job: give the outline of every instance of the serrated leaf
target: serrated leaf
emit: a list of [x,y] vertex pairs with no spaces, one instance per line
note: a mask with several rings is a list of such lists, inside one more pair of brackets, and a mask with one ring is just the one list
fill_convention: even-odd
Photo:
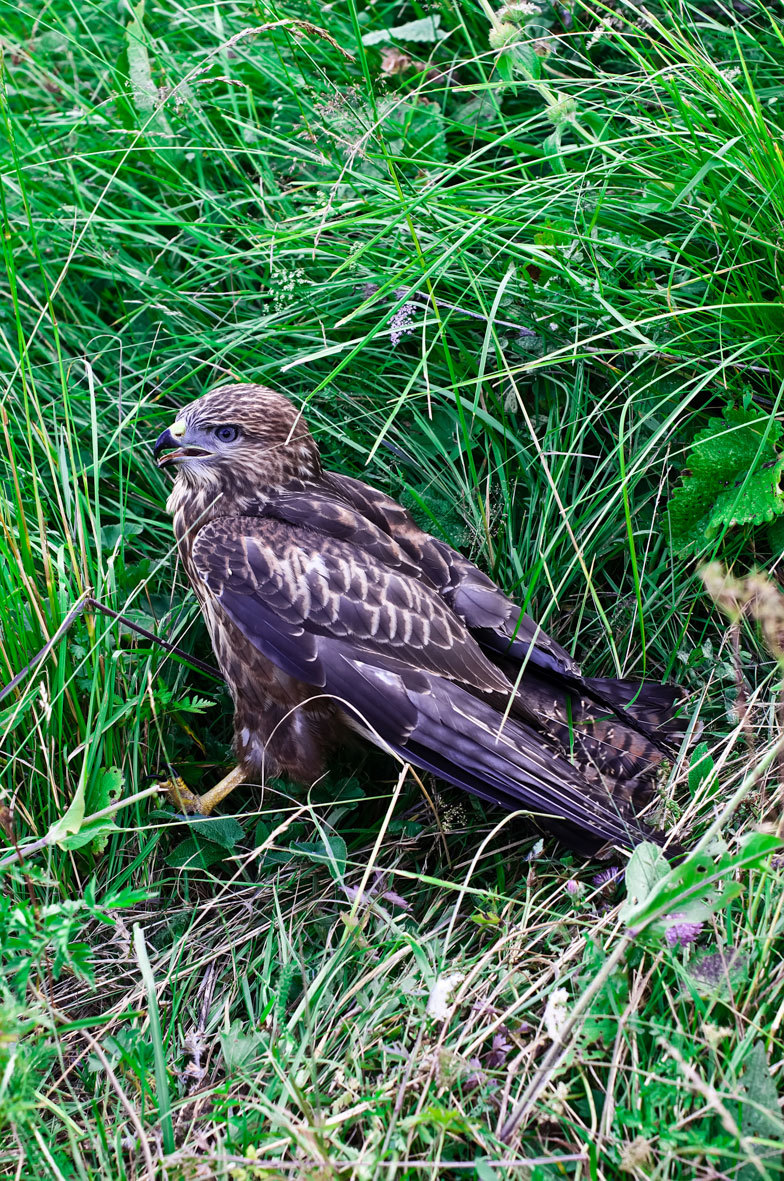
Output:
[[189,824],[194,836],[219,846],[224,849],[232,849],[244,836],[244,830],[241,824],[235,819],[231,817],[205,817],[191,820]]
[[516,43],[510,48],[517,71],[521,73],[529,80],[536,80],[541,77],[542,69],[542,60],[530,42],[522,41]]
[[776,462],[735,481],[734,486],[719,494],[708,517],[706,536],[710,539],[716,536],[723,528],[738,525],[767,523],[784,513],[784,500],[779,485],[784,465],[784,456],[780,456]]
[[362,43],[366,46],[372,46],[397,41],[427,43],[439,41],[447,36],[446,31],[440,29],[441,14],[435,14],[400,25],[380,30],[375,30],[362,35]]
[[760,525],[784,514],[784,498],[780,485],[784,464],[784,456],[775,448],[782,434],[782,426],[777,420],[751,407],[746,409],[726,408],[722,418],[712,418],[705,429],[698,434],[686,461],[686,473],[670,499],[668,514],[672,546],[682,556],[699,551],[724,529],[740,525]]
[[781,1143],[784,1138],[784,1121],[781,1114],[777,1089],[772,1077],[762,1041],[756,1041],[745,1061],[745,1069],[738,1087],[742,1100],[740,1124],[743,1136],[763,1141],[777,1141],[778,1147],[762,1144],[757,1147],[757,1152],[763,1171],[752,1161],[744,1164],[737,1174],[739,1181],[746,1181],[763,1176],[781,1175],[782,1167]]

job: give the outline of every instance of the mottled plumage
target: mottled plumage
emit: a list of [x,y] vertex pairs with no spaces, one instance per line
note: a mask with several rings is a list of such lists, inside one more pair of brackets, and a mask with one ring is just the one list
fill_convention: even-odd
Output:
[[235,749],[243,775],[252,782],[283,773],[307,784],[323,773],[330,749],[357,732],[415,765],[503,807],[534,812],[574,843],[633,843],[650,834],[637,815],[650,798],[656,767],[679,739],[678,690],[657,685],[583,678],[575,661],[469,560],[422,530],[395,500],[357,480],[322,469],[317,447],[298,411],[284,396],[254,384],[219,387],[189,406],[155,444],[162,465],[177,464],[177,477],[168,503],[181,557],[204,613],[215,652],[235,702]]

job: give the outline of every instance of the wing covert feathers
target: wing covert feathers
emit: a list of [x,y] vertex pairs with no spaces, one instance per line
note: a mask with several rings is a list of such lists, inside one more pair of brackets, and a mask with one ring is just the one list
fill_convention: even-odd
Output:
[[[415,765],[511,810],[519,808],[573,824],[596,840],[632,844],[651,835],[634,814],[636,781],[656,764],[656,748],[643,749],[634,730],[624,734],[628,750],[586,700],[575,724],[563,690],[560,699],[542,676],[523,683],[517,699],[508,676],[482,649],[462,616],[429,578],[417,577],[411,553],[371,522],[355,530],[343,512],[318,503],[308,515],[306,502],[292,497],[274,516],[218,517],[200,531],[193,548],[193,566],[207,596],[257,650],[305,689],[319,689],[337,699],[354,724]],[[482,576],[463,591],[465,602],[474,595],[484,613]],[[333,526],[326,533],[312,526],[329,512]],[[585,769],[570,761],[576,750],[583,753]]]

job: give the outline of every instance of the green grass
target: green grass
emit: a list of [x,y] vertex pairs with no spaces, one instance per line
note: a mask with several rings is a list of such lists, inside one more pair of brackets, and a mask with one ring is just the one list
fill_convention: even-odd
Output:
[[[147,7],[58,1],[0,7],[4,280],[0,312],[0,681],[9,681],[55,633],[85,592],[205,659],[209,642],[176,559],[150,443],[177,408],[226,375],[272,384],[303,404],[329,464],[382,485],[486,569],[594,672],[671,679],[689,687],[715,767],[679,759],[662,791],[662,813],[691,846],[718,817],[729,845],[767,816],[779,789],[775,761],[730,815],[726,802],[777,742],[777,665],[747,622],[739,640],[748,718],[738,724],[731,634],[695,576],[700,559],[776,569],[784,542],[776,527],[727,527],[693,559],[672,554],[666,508],[696,434],[729,403],[780,416],[784,375],[784,25],[778,4],[541,5],[516,32],[480,0],[432,5],[194,4],[147,0]],[[531,828],[427,781],[422,788],[379,755],[346,752],[327,783],[307,797],[287,783],[237,791],[219,821],[188,828],[151,789],[173,767],[194,787],[214,782],[229,762],[230,704],[221,685],[99,614],[85,613],[0,709],[0,858],[32,843],[25,865],[1,863],[0,1173],[13,1177],[326,1178],[774,1178],[781,1175],[784,1133],[776,1098],[784,1068],[782,865],[774,856],[735,874],[742,892],[708,921],[694,946],[670,948],[659,935],[627,941],[616,907],[624,888],[591,884],[598,869]],[[361,36],[428,17],[441,21],[397,35],[411,62],[401,74],[382,72],[383,43],[364,45]],[[589,987],[595,989],[546,1077],[555,997],[571,1012]],[[453,976],[445,1018],[426,1012],[437,979]],[[499,1131],[525,1095],[533,1100],[507,1145]],[[408,304],[410,329],[393,348],[389,321]]]

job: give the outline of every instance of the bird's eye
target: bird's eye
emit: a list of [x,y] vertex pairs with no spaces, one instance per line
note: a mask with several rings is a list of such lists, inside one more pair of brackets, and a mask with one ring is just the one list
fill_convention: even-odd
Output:
[[239,433],[238,428],[232,425],[223,425],[215,428],[215,436],[220,442],[227,443],[231,443],[237,438]]

